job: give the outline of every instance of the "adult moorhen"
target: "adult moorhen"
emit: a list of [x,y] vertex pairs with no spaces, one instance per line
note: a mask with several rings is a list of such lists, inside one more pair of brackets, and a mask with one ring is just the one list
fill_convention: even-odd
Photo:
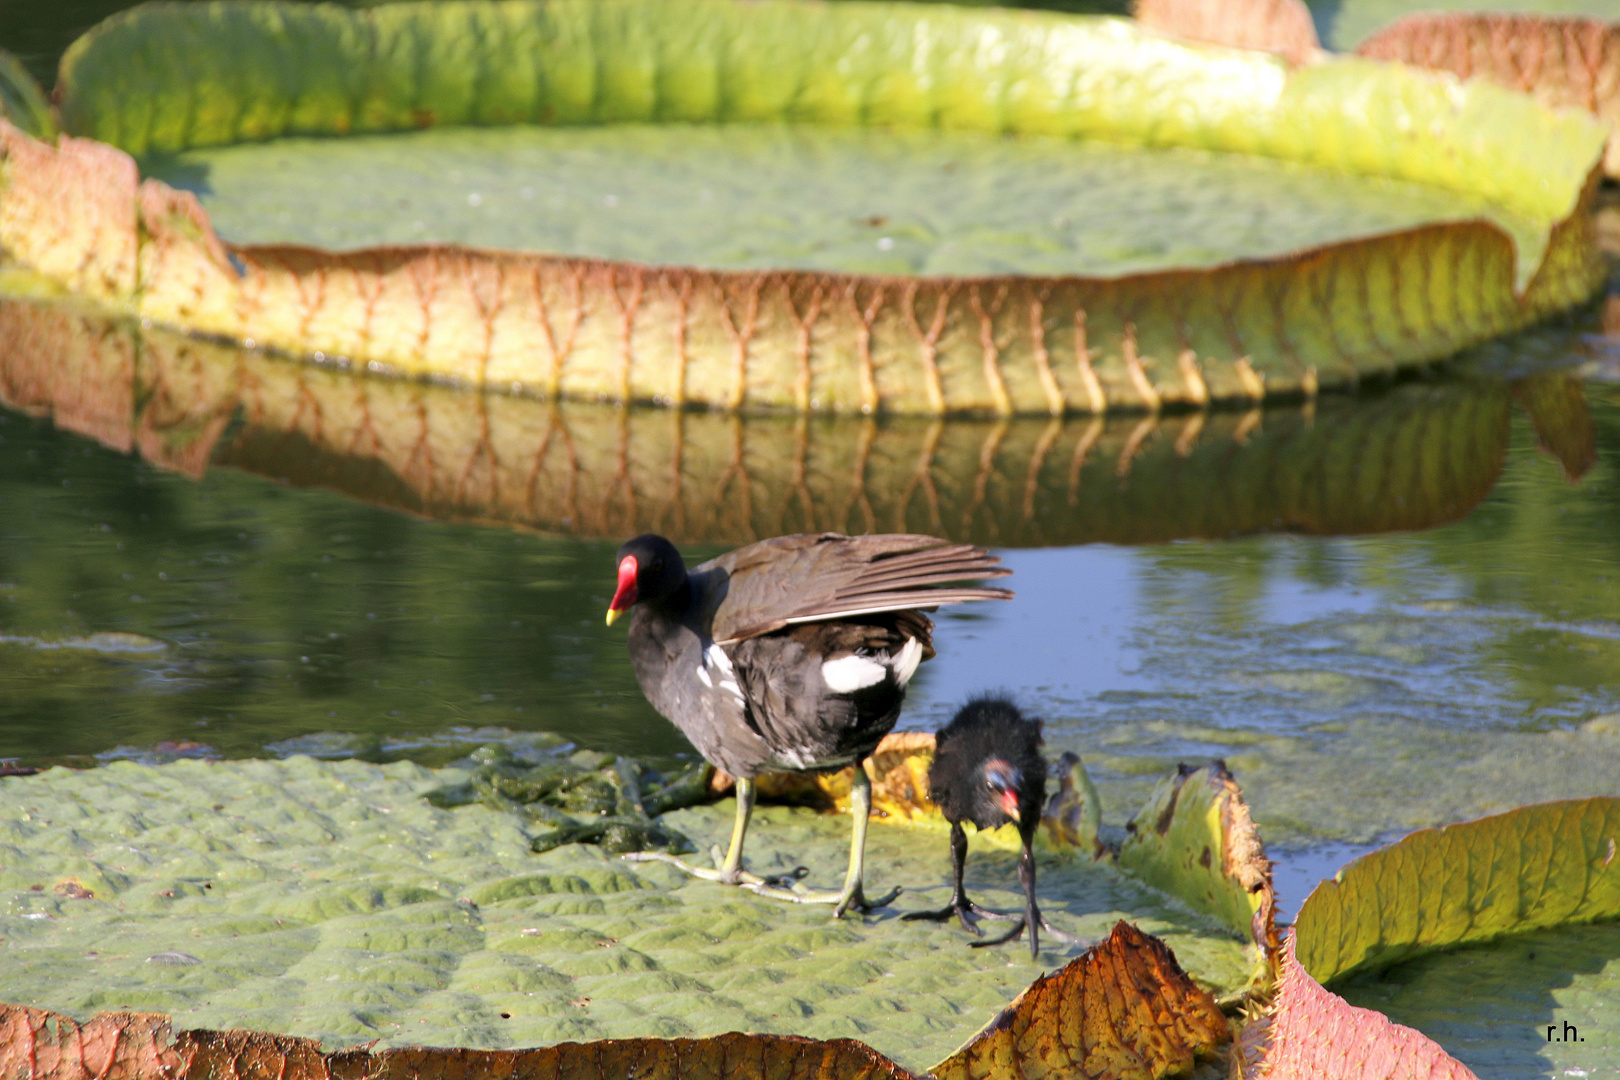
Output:
[[[834,903],[836,917],[852,906],[864,910],[886,903],[899,891],[870,903],[862,890],[863,849],[871,801],[870,782],[860,764],[894,725],[909,681],[920,662],[932,656],[931,622],[922,612],[950,602],[1011,598],[1007,589],[951,583],[1009,575],[985,549],[918,535],[847,536],[829,533],[782,536],[747,545],[688,570],[677,549],[665,538],[650,533],[628,541],[617,553],[617,584],[606,622],[634,608],[627,642],[638,683],[654,707],[677,726],[707,760],[736,778],[737,815],[729,847],[717,870],[699,869],[665,853],[636,853],[628,858],[660,859],[707,880],[746,885],[763,895],[804,903]],[[848,871],[841,891],[817,893],[798,886],[778,887],[742,870],[742,847],[754,799],[754,777],[766,770],[819,771],[855,764],[852,798],[854,822]]]
[[[1040,914],[1035,897],[1035,867],[1031,844],[1045,803],[1046,762],[1041,754],[1041,721],[1024,717],[1014,702],[1001,695],[985,695],[969,700],[937,735],[934,759],[929,770],[930,796],[950,823],[955,890],[950,905],[940,910],[908,913],[901,918],[943,921],[954,915],[965,929],[982,938],[983,933],[975,924],[976,917],[1018,920],[1003,936],[969,943],[975,947],[999,945],[1017,938],[1028,926],[1032,959],[1038,954],[1038,934],[1041,927],[1061,941],[1075,940],[1051,927]],[[967,843],[963,821],[970,821],[980,830],[997,828],[1011,821],[1018,825],[1023,848],[1017,870],[1026,898],[1026,911],[1021,915],[996,912],[976,905],[964,894],[963,875]]]

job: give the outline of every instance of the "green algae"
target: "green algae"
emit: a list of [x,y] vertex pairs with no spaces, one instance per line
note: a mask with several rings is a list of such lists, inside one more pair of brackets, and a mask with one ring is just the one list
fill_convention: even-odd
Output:
[[949,131],[928,132],[737,124],[721,126],[624,124],[605,127],[451,129],[334,139],[294,138],[180,152],[145,162],[146,174],[199,193],[219,235],[238,244],[290,243],[334,249],[435,242],[720,269],[791,269],[922,275],[1118,275],[1268,256],[1439,221],[1486,217],[1511,232],[1522,252],[1537,252],[1546,240],[1533,223],[1477,196],[1419,184],[1239,155]]
[[[868,918],[831,921],[825,908],[787,905],[695,880],[661,864],[628,865],[590,846],[570,845],[535,856],[517,818],[475,805],[444,811],[421,797],[466,772],[295,757],[284,761],[120,763],[83,773],[61,769],[0,780],[0,951],[6,959],[8,1000],[74,1014],[126,1007],[169,1011],[178,1027],[253,1028],[321,1038],[330,1046],[361,1042],[499,1047],[642,1035],[686,1036],[745,1030],[860,1039],[916,1068],[942,1059],[1045,970],[1054,970],[1075,953],[1047,944],[1035,964],[1021,947],[975,951],[955,927],[902,923],[900,909],[941,905],[948,892],[949,857],[943,828],[876,825],[868,843],[868,874],[873,886],[906,885],[901,902]],[[1243,945],[1101,863],[1043,854],[1040,899],[1053,923],[1094,942],[1122,917],[1165,939],[1194,977],[1219,992],[1240,986],[1247,972]],[[750,833],[749,861],[762,873],[841,865],[848,840],[848,819],[789,807],[764,807]],[[1006,910],[1020,905],[1013,851],[974,842],[967,867],[975,899]],[[704,847],[728,835],[730,802],[671,811],[666,820]]]

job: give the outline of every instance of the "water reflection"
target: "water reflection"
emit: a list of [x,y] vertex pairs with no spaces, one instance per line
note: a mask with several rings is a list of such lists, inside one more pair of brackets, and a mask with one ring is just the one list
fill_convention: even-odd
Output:
[[1489,491],[1501,469],[1513,396],[1541,422],[1547,444],[1576,476],[1591,464],[1592,435],[1578,383],[1565,377],[1408,383],[1371,398],[1330,397],[1298,407],[1183,416],[977,421],[771,417],[581,406],[373,378],[276,359],[62,307],[0,301],[0,339],[9,343],[0,377],[0,398],[15,408],[50,414],[56,424],[180,473],[199,477],[212,462],[445,520],[499,523],[603,539],[659,530],[680,542],[729,544],[795,531],[919,531],[999,546],[1151,542],[1275,531],[1341,535],[1427,528],[1466,515]]
[[[624,534],[653,527],[678,535],[696,553],[795,528],[917,528],[998,544],[1015,570],[1016,603],[941,614],[938,661],[920,671],[903,723],[931,727],[969,690],[1008,685],[1047,719],[1051,749],[1080,751],[1099,782],[1107,821],[1122,823],[1155,779],[1178,761],[1225,755],[1247,790],[1273,853],[1332,856],[1393,834],[1534,800],[1614,791],[1620,752],[1620,388],[1549,373],[1508,381],[1455,375],[1260,413],[1116,420],[917,423],[630,412],[474,394],[292,364],[47,305],[0,302],[0,397],[14,412],[0,411],[0,756],[42,761],[168,743],[159,753],[240,755],[320,749],[433,757],[451,753],[448,726],[550,730],[597,747],[672,758],[687,748],[636,691],[619,636],[601,627],[611,553]],[[542,537],[492,523],[571,535]]]

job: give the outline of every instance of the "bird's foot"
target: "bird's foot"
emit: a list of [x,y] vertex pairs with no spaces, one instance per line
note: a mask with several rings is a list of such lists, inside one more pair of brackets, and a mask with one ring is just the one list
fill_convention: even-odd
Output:
[[633,862],[664,862],[696,878],[725,885],[739,885],[751,888],[767,884],[767,880],[737,867],[729,871],[722,867],[712,868],[693,866],[677,856],[656,851],[629,852],[621,856],[623,860]]
[[[998,946],[1019,939],[1027,927],[1027,917],[1023,915],[1002,916],[1016,918],[1016,924],[998,938],[970,942],[969,946],[974,948]],[[1043,915],[1037,914],[1036,921],[1040,929],[1045,931],[1053,940],[1067,944],[1074,944],[1080,939],[1052,927]],[[1038,952],[1038,934],[1031,941],[1032,959]]]
[[1054,940],[1069,944],[1079,943],[1081,939],[1073,935],[1057,930],[1042,916],[1038,916],[1038,922],[1041,929],[1051,936]]
[[1021,918],[1018,914],[1000,912],[984,908],[964,898],[960,903],[954,902],[944,908],[932,911],[908,912],[900,917],[904,920],[917,920],[946,921],[954,915],[965,930],[981,937],[984,932],[976,925],[977,919],[984,918],[999,920]]
[[969,946],[975,948],[998,946],[1016,940],[1021,937],[1027,926],[1026,917],[1021,916],[1014,916],[1016,922],[1007,932],[998,937],[969,942]]
[[836,919],[851,909],[864,912],[889,905],[900,893],[901,889],[896,887],[877,899],[867,900],[861,883],[857,882],[838,891],[814,891],[801,887],[795,882],[786,888],[768,884],[752,885],[752,891],[759,895],[783,901],[804,904],[835,904],[833,914]]

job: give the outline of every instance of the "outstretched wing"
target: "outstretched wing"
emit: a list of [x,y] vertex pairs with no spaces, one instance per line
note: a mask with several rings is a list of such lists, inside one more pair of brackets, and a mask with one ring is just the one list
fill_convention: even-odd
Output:
[[710,633],[717,643],[737,642],[795,624],[913,609],[932,609],[940,605],[967,601],[1012,598],[1010,589],[960,583],[1005,576],[1012,572],[984,548],[912,534],[884,534],[853,537],[829,533],[778,537],[743,547],[696,568],[713,606]]

